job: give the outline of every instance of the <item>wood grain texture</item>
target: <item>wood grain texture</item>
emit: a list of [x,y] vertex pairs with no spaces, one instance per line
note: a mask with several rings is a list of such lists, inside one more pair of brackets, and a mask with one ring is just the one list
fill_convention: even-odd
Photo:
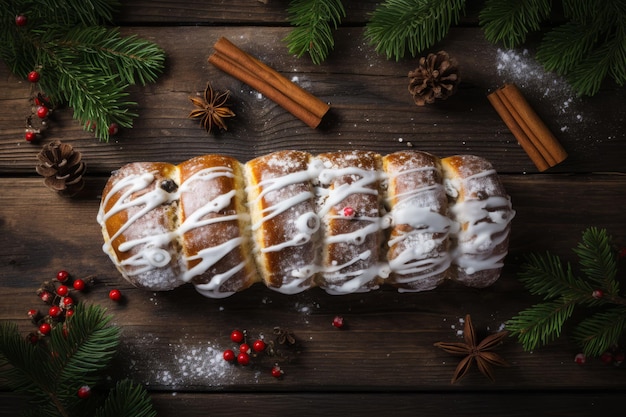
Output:
[[[461,318],[470,313],[480,336],[499,330],[507,319],[536,302],[516,278],[526,254],[548,250],[573,263],[577,260],[571,251],[588,225],[606,228],[619,246],[626,246],[626,164],[626,112],[623,89],[607,82],[594,98],[576,98],[567,92],[551,90],[546,81],[503,71],[501,47],[487,43],[476,23],[481,2],[470,3],[462,20],[432,52],[443,49],[460,62],[462,81],[458,92],[447,101],[417,108],[408,92],[408,72],[416,67],[418,57],[395,61],[379,56],[363,37],[363,26],[379,1],[345,2],[347,17],[336,33],[335,50],[321,66],[289,54],[283,41],[288,32],[286,2],[269,0],[199,1],[138,0],[125,2],[116,20],[123,32],[156,41],[168,54],[165,72],[154,85],[130,88],[130,98],[138,103],[134,129],[123,130],[108,143],[100,143],[73,120],[71,109],[55,110],[45,141],[31,145],[22,139],[28,106],[29,83],[14,76],[0,62],[0,235],[0,320],[16,321],[24,333],[32,328],[24,312],[41,304],[34,291],[61,268],[80,276],[95,275],[98,283],[80,298],[104,306],[123,330],[121,347],[111,377],[129,376],[147,385],[160,416],[233,415],[371,415],[470,416],[585,415],[605,413],[620,406],[626,386],[624,367],[606,366],[596,359],[582,367],[572,363],[578,349],[570,340],[569,326],[558,340],[531,353],[509,338],[498,350],[511,366],[495,370],[496,382],[491,383],[474,369],[460,383],[449,385],[457,359],[434,347],[433,342],[460,340]],[[245,161],[279,149],[300,149],[315,153],[354,148],[389,153],[410,147],[443,156],[468,152],[488,158],[499,172],[517,213],[513,222],[510,249],[501,279],[489,289],[476,290],[449,283],[431,292],[403,295],[390,288],[347,296],[330,296],[317,288],[291,297],[277,293],[258,285],[221,301],[204,298],[189,285],[170,292],[155,293],[136,289],[126,284],[102,250],[102,238],[96,218],[102,189],[111,171],[131,161],[159,161],[177,163],[201,154],[224,153]],[[206,60],[220,35],[227,38],[332,106],[321,128],[314,131],[256,91],[211,66]],[[540,175],[487,100],[487,93],[510,81],[517,82],[527,99],[570,155],[566,161]],[[63,198],[46,188],[35,172],[36,156],[43,144],[56,139],[69,143],[82,153],[88,168],[85,190],[75,198]],[[299,343],[291,349],[279,345],[281,356],[258,357],[250,367],[229,366],[218,359],[223,349],[233,347],[227,336],[233,328],[247,329],[249,335],[274,340],[274,326],[293,330]],[[229,122],[229,131],[210,136],[187,116],[193,106],[188,98],[201,93],[209,80],[217,90],[231,90],[231,106],[238,116]],[[14,416],[24,408],[24,400],[0,385],[0,416]],[[126,297],[121,304],[106,298],[110,288],[120,288]],[[286,371],[280,381],[268,374],[275,361]],[[343,315],[348,326],[341,331],[330,325],[335,315]]]

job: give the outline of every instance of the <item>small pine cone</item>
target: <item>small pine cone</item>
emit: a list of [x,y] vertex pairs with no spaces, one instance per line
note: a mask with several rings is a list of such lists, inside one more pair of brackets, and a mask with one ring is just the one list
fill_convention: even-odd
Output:
[[81,160],[81,153],[73,150],[71,145],[62,143],[59,141],[53,141],[44,147],[37,157],[40,162],[36,167],[37,173],[45,177],[44,184],[49,188],[64,196],[70,197],[76,195],[84,187],[84,175],[86,171],[86,166]]
[[410,81],[408,89],[413,96],[415,102],[418,106],[422,106],[433,103],[436,99],[445,99],[455,93],[460,80],[458,65],[455,59],[450,58],[447,52],[440,51],[436,54],[430,54],[426,57],[421,57],[419,61],[419,66],[408,74]]

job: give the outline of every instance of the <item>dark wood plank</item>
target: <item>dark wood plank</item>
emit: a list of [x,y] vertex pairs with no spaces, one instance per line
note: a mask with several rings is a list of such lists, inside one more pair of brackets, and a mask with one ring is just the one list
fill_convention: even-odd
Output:
[[[178,27],[173,28],[127,28],[127,32],[158,41],[168,54],[167,70],[156,85],[133,89],[132,97],[139,105],[139,115],[134,128],[123,132],[108,144],[100,143],[73,120],[70,110],[57,110],[46,140],[59,139],[71,143],[83,153],[91,173],[105,174],[127,162],[145,160],[178,162],[203,153],[226,153],[245,160],[279,149],[294,148],[318,152],[340,149],[369,149],[386,153],[412,146],[442,156],[459,153],[473,153],[489,158],[501,173],[534,173],[536,169],[485,98],[488,92],[507,81],[508,76],[497,74],[497,47],[486,43],[479,28],[456,29],[441,46],[461,62],[463,78],[459,92],[447,101],[421,108],[414,105],[407,91],[408,79],[406,75],[416,64],[415,59],[396,63],[380,57],[363,41],[361,28],[344,28],[337,40],[337,48],[343,52],[322,66],[311,65],[306,59],[296,59],[279,47],[267,48],[285,35],[285,28],[227,27]],[[572,102],[570,110],[564,112],[560,96],[545,96],[540,85],[527,85],[523,90],[540,115],[557,135],[571,156],[552,172],[621,171],[624,165],[621,151],[625,146],[626,134],[620,127],[624,121],[623,93],[618,89],[604,91],[598,97]],[[325,129],[312,130],[267,98],[259,97],[256,91],[209,65],[206,61],[218,36],[230,37],[243,49],[257,56],[322,99],[331,103],[332,108]],[[0,103],[0,173],[32,174],[36,154],[40,145],[30,145],[22,139],[25,116],[28,112],[28,85],[8,74],[7,68],[0,64],[1,94]],[[230,131],[210,136],[186,117],[192,107],[188,98],[200,92],[210,80],[216,89],[232,91],[232,101],[237,117],[230,122]]]
[[[436,417],[453,414],[462,417],[486,416],[499,417],[504,415],[512,417],[526,417],[530,414],[553,416],[586,417],[590,415],[609,415],[622,406],[620,393],[612,392],[576,392],[572,393],[554,392],[505,392],[490,393],[476,392],[472,393],[452,392],[437,395],[421,392],[391,393],[356,393],[352,392],[311,394],[289,393],[284,394],[266,393],[212,393],[208,394],[186,393],[153,393],[150,397],[159,416],[189,417],[203,415],[222,417],[231,416],[235,417],[248,416],[255,417],[262,413],[266,415],[331,416],[349,415],[370,416],[390,415]],[[24,409],[22,403],[5,393],[0,393],[0,416],[14,416]]]

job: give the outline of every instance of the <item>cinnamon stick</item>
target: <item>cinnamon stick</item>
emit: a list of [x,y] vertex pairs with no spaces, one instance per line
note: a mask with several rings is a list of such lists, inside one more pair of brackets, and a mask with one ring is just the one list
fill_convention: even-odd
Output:
[[216,52],[209,57],[209,62],[218,68],[254,88],[281,106],[311,127],[316,128],[329,109],[329,105],[287,79],[270,67],[243,51],[222,36],[214,45]]
[[568,155],[556,138],[531,107],[515,84],[506,84],[487,96],[489,101],[516,138],[522,147],[527,153],[539,171],[543,171],[563,161]]

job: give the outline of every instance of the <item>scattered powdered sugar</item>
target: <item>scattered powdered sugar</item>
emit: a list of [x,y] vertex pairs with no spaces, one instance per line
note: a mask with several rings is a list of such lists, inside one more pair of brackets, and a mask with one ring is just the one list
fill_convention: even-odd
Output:
[[498,74],[502,78],[501,83],[514,83],[520,88],[527,99],[531,98],[549,104],[553,110],[553,115],[543,115],[543,117],[549,116],[557,119],[561,125],[559,131],[564,132],[570,130],[571,126],[584,121],[584,115],[579,109],[582,103],[566,80],[557,74],[546,71],[540,63],[535,60],[527,49],[521,51],[497,49],[496,67]]
[[223,349],[208,341],[195,340],[187,336],[175,343],[169,343],[167,352],[159,351],[158,355],[153,354],[151,347],[157,344],[159,338],[149,334],[133,340],[125,340],[122,347],[130,364],[129,369],[130,374],[147,374],[144,378],[146,385],[166,386],[174,389],[196,385],[207,386],[219,386],[235,380],[237,368],[223,359]]

